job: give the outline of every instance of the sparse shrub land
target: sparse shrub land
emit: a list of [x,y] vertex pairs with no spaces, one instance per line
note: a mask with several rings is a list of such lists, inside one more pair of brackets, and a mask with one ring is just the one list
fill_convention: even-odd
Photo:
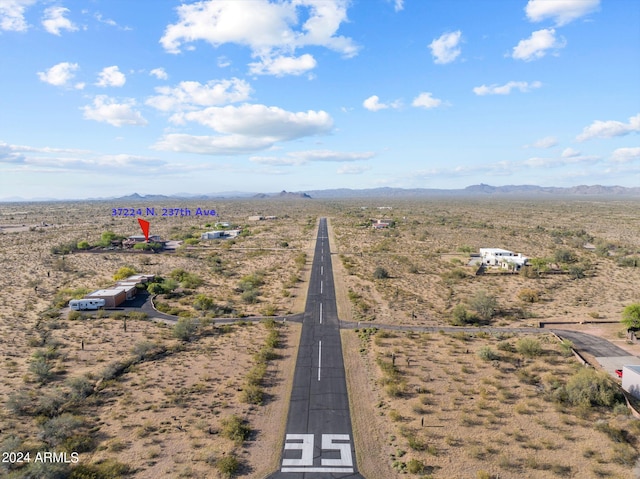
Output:
[[[182,242],[173,253],[150,254],[146,243],[124,251],[115,245],[140,230],[135,220],[113,217],[102,203],[15,205],[1,205],[0,345],[0,450],[79,452],[80,463],[45,467],[41,464],[0,465],[0,475],[7,478],[222,477],[260,478],[277,469],[300,324],[271,319],[260,323],[253,318],[280,316],[303,311],[318,216],[330,217],[332,255],[340,320],[360,323],[357,333],[344,328],[346,372],[361,379],[351,396],[357,414],[365,415],[365,426],[354,441],[376,440],[366,457],[379,477],[485,478],[628,477],[638,458],[640,426],[628,413],[615,379],[575,363],[570,344],[544,334],[524,335],[509,328],[549,323],[606,336],[635,356],[640,353],[626,332],[640,329],[638,307],[640,240],[637,201],[458,199],[394,200],[384,199],[290,201],[222,200],[213,205],[225,220],[243,230],[235,239],[200,240],[200,234],[216,226],[193,217],[154,220],[152,234]],[[136,273],[156,275],[140,294],[151,294],[157,310],[177,317],[168,324],[155,322],[138,310],[66,312],[68,302]],[[505,248],[532,258],[519,273],[503,267],[479,267],[477,253],[481,247]],[[385,330],[381,325],[432,327],[431,332]],[[267,222],[247,221],[254,214],[275,214],[279,219]],[[373,229],[375,220],[393,218],[393,227]],[[452,324],[469,328],[455,333],[443,331]],[[232,318],[234,325],[216,322]]]

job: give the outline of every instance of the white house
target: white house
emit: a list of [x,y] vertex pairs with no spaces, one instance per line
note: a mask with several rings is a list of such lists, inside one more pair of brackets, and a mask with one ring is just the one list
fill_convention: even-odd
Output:
[[640,365],[624,365],[622,372],[622,388],[627,392],[636,398],[640,399]]
[[206,232],[201,234],[201,238],[202,240],[215,239],[221,238],[223,234],[223,231],[219,230],[221,231],[214,231]]
[[497,248],[480,248],[480,254],[483,265],[492,266],[496,266],[516,271],[526,264],[529,258],[521,254],[523,253],[515,253],[508,250]]

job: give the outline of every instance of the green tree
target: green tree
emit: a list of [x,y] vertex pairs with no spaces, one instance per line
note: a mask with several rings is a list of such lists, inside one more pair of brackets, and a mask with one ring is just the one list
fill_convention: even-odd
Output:
[[77,249],[82,250],[86,250],[90,248],[92,246],[86,240],[82,240],[77,243]]
[[111,241],[112,241],[118,238],[118,235],[111,231],[106,231],[102,233],[101,238],[99,245],[103,247],[107,247],[111,245]]
[[127,278],[128,277],[136,274],[137,272],[135,268],[131,266],[121,266],[114,275],[113,278],[116,281]]
[[194,302],[194,309],[204,311],[213,309],[215,306],[213,299],[209,297],[204,294],[198,294]]
[[459,326],[463,326],[471,324],[477,324],[478,320],[477,316],[467,310],[465,306],[461,304],[457,304],[452,311],[451,325]]
[[625,307],[622,313],[621,323],[629,330],[637,331],[640,330],[640,303],[634,303]]
[[497,300],[495,296],[488,294],[485,290],[481,290],[476,292],[469,302],[469,307],[477,313],[482,320],[487,321],[491,319],[496,313],[498,306]]

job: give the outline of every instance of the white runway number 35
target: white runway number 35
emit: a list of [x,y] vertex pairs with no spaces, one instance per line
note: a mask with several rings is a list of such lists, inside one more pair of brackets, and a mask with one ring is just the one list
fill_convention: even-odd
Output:
[[314,467],[314,434],[287,434],[284,447],[285,451],[296,450],[302,451],[295,454],[298,458],[283,458],[281,472],[353,472],[353,461],[351,450],[350,438],[348,434],[323,434],[321,441],[322,453],[331,451],[330,458],[321,458],[319,467]]

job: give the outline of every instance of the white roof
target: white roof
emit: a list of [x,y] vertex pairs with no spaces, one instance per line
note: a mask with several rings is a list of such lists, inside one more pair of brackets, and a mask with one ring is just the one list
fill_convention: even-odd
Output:
[[480,253],[484,252],[492,254],[500,253],[504,253],[513,254],[513,252],[511,251],[499,248],[480,248]]
[[115,296],[121,293],[122,293],[123,289],[120,289],[114,288],[112,289],[108,289],[98,290],[91,293],[86,296]]

